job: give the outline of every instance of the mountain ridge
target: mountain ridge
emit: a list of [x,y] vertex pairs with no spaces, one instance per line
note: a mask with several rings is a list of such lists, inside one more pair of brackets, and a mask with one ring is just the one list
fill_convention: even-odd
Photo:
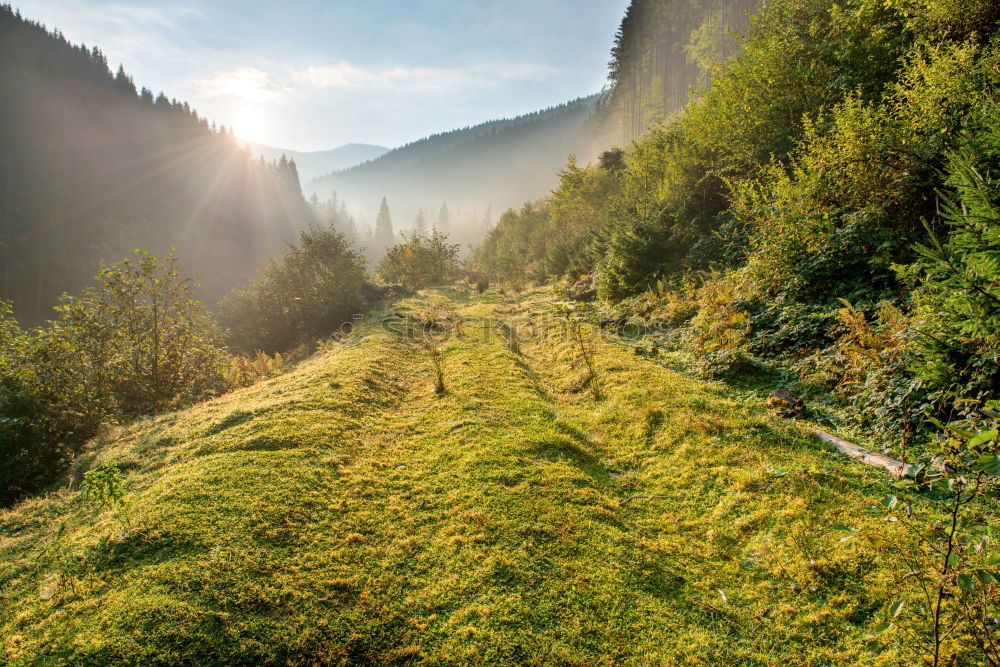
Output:
[[282,148],[256,142],[241,142],[253,155],[262,157],[270,161],[279,160],[282,155],[295,161],[301,180],[307,182],[328,173],[345,169],[373,160],[391,150],[387,147],[366,143],[352,142],[330,149],[314,151],[301,151]]
[[391,150],[375,159],[338,172],[331,173],[304,184],[304,191],[326,197],[335,193],[363,218],[371,219],[382,197],[387,197],[395,213],[402,211],[400,226],[406,227],[421,208],[432,212],[445,201],[453,208],[500,211],[543,196],[556,184],[559,171],[571,153],[587,161],[595,155],[600,144],[593,121],[602,99],[601,92],[559,105],[516,117],[490,121],[429,136]]

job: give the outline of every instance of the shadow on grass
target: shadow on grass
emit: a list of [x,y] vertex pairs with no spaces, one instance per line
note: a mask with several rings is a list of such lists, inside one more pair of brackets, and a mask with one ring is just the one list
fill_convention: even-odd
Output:
[[593,453],[594,445],[584,433],[575,427],[564,422],[558,421],[553,426],[563,437],[558,436],[544,440],[535,446],[535,454],[540,458],[552,461],[562,458],[568,461],[583,472],[603,488],[613,484],[610,472]]

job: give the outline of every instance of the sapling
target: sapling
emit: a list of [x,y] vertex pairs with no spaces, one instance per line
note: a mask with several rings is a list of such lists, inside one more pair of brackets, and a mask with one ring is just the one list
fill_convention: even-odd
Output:
[[110,507],[126,529],[131,530],[132,526],[130,515],[128,509],[128,499],[125,491],[124,477],[118,465],[114,463],[107,463],[85,473],[81,485],[80,493],[83,500],[94,506],[101,507]]
[[588,375],[586,383],[590,390],[595,400],[602,400],[603,394],[600,379],[597,374],[595,354],[594,348],[587,343],[583,330],[583,318],[574,314],[585,308],[585,304],[579,303],[579,311],[576,305],[568,304],[563,304],[560,310],[566,321],[568,332],[571,338],[576,344],[587,369]]
[[424,339],[423,344],[431,359],[435,373],[435,394],[442,394],[446,392],[444,377],[443,361],[439,345],[434,339]]
[[[958,661],[955,651],[973,650],[990,664],[1000,664],[1000,643],[996,636],[997,586],[1000,582],[1000,558],[992,548],[987,522],[977,510],[978,502],[995,493],[997,479],[1000,474],[1000,457],[997,452],[998,431],[994,429],[978,433],[931,420],[952,435],[942,443],[941,455],[930,465],[913,466],[898,484],[941,497],[942,519],[923,519],[924,512],[911,501],[902,502],[893,494],[883,498],[886,522],[904,527],[902,538],[887,531],[870,534],[842,524],[834,528],[848,533],[840,542],[866,536],[875,546],[899,560],[899,598],[887,602],[869,637],[873,642],[899,624],[907,609],[916,623],[928,662],[934,665]],[[958,642],[950,651],[945,651],[946,641]],[[976,645],[962,647],[961,643],[970,641]]]
[[438,301],[429,304],[415,313],[419,329],[415,330],[412,322],[408,323],[407,332],[410,339],[417,339],[430,357],[435,373],[435,393],[442,394],[446,392],[443,363],[443,358],[441,352],[441,340],[437,337],[445,338],[450,332],[458,315],[448,304]]

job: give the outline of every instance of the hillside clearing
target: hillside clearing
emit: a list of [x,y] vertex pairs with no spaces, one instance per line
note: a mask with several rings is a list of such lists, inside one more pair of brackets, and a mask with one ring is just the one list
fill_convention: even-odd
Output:
[[[758,398],[679,375],[615,339],[592,337],[604,400],[586,390],[586,371],[573,341],[559,334],[555,298],[548,290],[510,298],[451,288],[432,290],[396,306],[395,313],[438,307],[464,319],[462,329],[440,343],[447,393],[437,395],[428,351],[376,321],[361,327],[359,340],[310,359],[284,375],[187,410],[126,426],[102,437],[78,469],[114,460],[126,471],[131,531],[112,510],[94,511],[67,488],[0,513],[0,653],[7,664],[311,664],[406,661],[552,664],[673,663],[698,664],[901,664],[902,633],[873,655],[865,638],[875,617],[897,599],[896,568],[862,539],[843,545],[827,528],[839,522],[892,535],[903,530],[878,507],[885,493],[897,493],[889,477],[828,451],[805,430],[770,413]],[[497,323],[525,332],[513,346]]]

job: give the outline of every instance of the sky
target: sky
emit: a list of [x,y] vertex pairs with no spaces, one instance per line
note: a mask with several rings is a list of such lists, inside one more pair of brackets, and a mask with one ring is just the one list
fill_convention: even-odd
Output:
[[122,63],[138,85],[190,102],[200,114],[235,129],[241,138],[293,150],[324,150],[348,143],[368,143],[393,147],[436,133],[495,119],[527,113],[599,91],[605,83],[613,37],[629,0],[303,0],[299,1],[205,0],[15,0],[14,4],[27,17],[62,31],[68,40],[102,48],[114,70]]

